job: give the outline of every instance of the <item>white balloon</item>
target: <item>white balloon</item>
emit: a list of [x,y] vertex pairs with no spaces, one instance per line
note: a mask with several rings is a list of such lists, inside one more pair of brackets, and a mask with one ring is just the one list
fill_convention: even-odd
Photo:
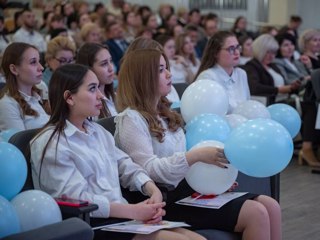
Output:
[[[224,164],[229,168],[222,168],[212,164],[208,164],[201,162],[197,162],[191,166],[188,172],[185,177],[187,182],[192,189],[199,193],[203,195],[209,195],[211,194],[218,195],[227,191],[232,186],[236,179],[238,174],[238,170],[229,164]],[[212,140],[213,141],[205,141],[196,145],[191,149],[205,147],[209,146],[214,147],[224,148],[224,144],[220,142]]]
[[229,104],[228,96],[224,88],[218,83],[211,80],[198,80],[187,87],[182,96],[180,105],[181,111],[183,118],[186,123],[196,116],[205,113],[211,113],[223,116],[227,113]]
[[239,126],[245,122],[249,120],[248,119],[241,115],[237,114],[229,114],[225,116],[226,119],[231,128],[232,129],[233,129]]
[[13,198],[11,202],[17,213],[19,217],[20,221],[21,231],[26,231],[34,229],[43,226],[58,222],[62,220],[61,212],[59,207],[55,200],[48,194],[42,191],[36,190],[29,190],[20,193]]
[[253,100],[249,100],[239,104],[234,110],[232,113],[241,115],[245,117],[249,120],[249,119],[264,118],[270,119],[271,117],[269,112],[265,105],[260,102]]

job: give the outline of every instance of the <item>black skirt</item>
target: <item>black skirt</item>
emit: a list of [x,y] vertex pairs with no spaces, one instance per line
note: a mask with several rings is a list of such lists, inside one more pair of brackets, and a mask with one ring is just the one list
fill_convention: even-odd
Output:
[[191,195],[194,191],[189,186],[184,179],[177,187],[176,189],[168,194],[166,209],[166,216],[163,218],[170,221],[182,221],[188,223],[191,227],[192,230],[209,229],[215,229],[233,232],[238,220],[239,213],[242,206],[245,201],[249,199],[253,199],[260,195],[256,194],[251,194],[249,193],[233,200],[229,202],[219,209],[214,209],[195,207],[177,204],[175,202]]

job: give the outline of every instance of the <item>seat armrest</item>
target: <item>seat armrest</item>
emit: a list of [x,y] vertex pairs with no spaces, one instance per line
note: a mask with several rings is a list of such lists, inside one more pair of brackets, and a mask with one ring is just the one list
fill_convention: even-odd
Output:
[[23,240],[27,239],[48,240],[75,240],[73,239],[82,240],[89,240],[93,239],[94,233],[91,227],[87,223],[82,220],[78,218],[70,218],[60,222],[48,225],[35,229],[24,232],[11,235],[6,237],[0,240]]
[[66,219],[72,217],[78,217],[82,219],[89,224],[90,224],[90,213],[98,209],[98,205],[96,204],[89,204],[89,205],[77,207],[71,206],[59,205],[63,218]]

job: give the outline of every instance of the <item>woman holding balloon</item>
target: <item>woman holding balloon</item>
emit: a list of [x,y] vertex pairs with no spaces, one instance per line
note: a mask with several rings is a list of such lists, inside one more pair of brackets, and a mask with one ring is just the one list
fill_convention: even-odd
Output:
[[217,210],[192,207],[179,205],[174,202],[192,194],[193,190],[183,180],[190,167],[197,162],[204,162],[224,167],[227,162],[222,150],[214,147],[206,147],[194,149],[186,152],[186,142],[180,115],[170,110],[169,105],[162,100],[170,90],[171,84],[170,73],[166,64],[166,57],[161,52],[154,49],[135,50],[125,56],[119,75],[119,85],[117,94],[119,115],[115,119],[117,126],[115,136],[117,145],[128,154],[134,161],[142,166],[155,181],[174,185],[175,189],[173,192],[174,196],[168,196],[167,207],[167,219],[187,222],[195,229],[208,229],[213,228],[235,232],[241,232],[244,239],[281,239],[281,212],[278,202],[266,196],[247,194],[230,202]]

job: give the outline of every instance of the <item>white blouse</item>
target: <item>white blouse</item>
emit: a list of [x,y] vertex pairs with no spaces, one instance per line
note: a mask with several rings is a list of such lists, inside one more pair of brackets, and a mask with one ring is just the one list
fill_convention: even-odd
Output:
[[[142,168],[136,164],[123,152],[115,146],[114,140],[111,134],[98,124],[86,120],[84,124],[87,133],[81,131],[67,120],[66,127],[58,140],[57,134],[54,136],[46,152],[41,167],[41,159],[42,153],[47,142],[53,131],[53,127],[46,128],[43,133],[31,141],[31,153],[32,175],[35,188],[40,189],[55,197],[59,197],[63,195],[72,198],[86,200],[99,206],[98,210],[92,212],[91,216],[107,218],[110,214],[110,203],[114,202],[121,203],[128,203],[122,196],[119,179],[123,187],[128,187],[132,190],[138,190],[142,191],[141,187],[150,179]],[[40,184],[39,181],[40,167],[41,169]]]
[[[130,109],[126,109],[115,118],[116,126],[115,139],[117,146],[129,155],[133,161],[142,166],[147,172],[153,181],[170,184],[176,186],[182,180],[189,169],[189,165],[185,157],[186,147],[186,141],[183,129],[179,128],[176,132],[166,131],[163,142],[159,142],[157,138],[151,135],[147,122],[139,112]],[[167,129],[167,124],[162,120],[161,120],[163,127]]]
[[106,97],[105,96],[104,100],[106,103],[111,115],[114,116],[118,114],[116,108],[115,109],[115,105],[113,101],[113,100]]
[[250,99],[250,92],[248,84],[247,75],[245,71],[237,67],[233,69],[231,76],[226,72],[221,66],[217,65],[200,73],[196,80],[202,80],[206,79],[218,82],[222,86],[224,87],[229,98],[229,106],[228,113],[232,113],[232,111],[236,108],[239,103],[246,101]]
[[39,128],[45,125],[49,121],[49,116],[44,110],[40,103],[41,97],[37,93],[33,92],[33,96],[29,96],[21,92],[20,93],[33,110],[38,111],[38,116],[23,115],[21,108],[18,103],[15,99],[6,94],[0,100],[0,130],[15,129],[24,130],[28,129]]

